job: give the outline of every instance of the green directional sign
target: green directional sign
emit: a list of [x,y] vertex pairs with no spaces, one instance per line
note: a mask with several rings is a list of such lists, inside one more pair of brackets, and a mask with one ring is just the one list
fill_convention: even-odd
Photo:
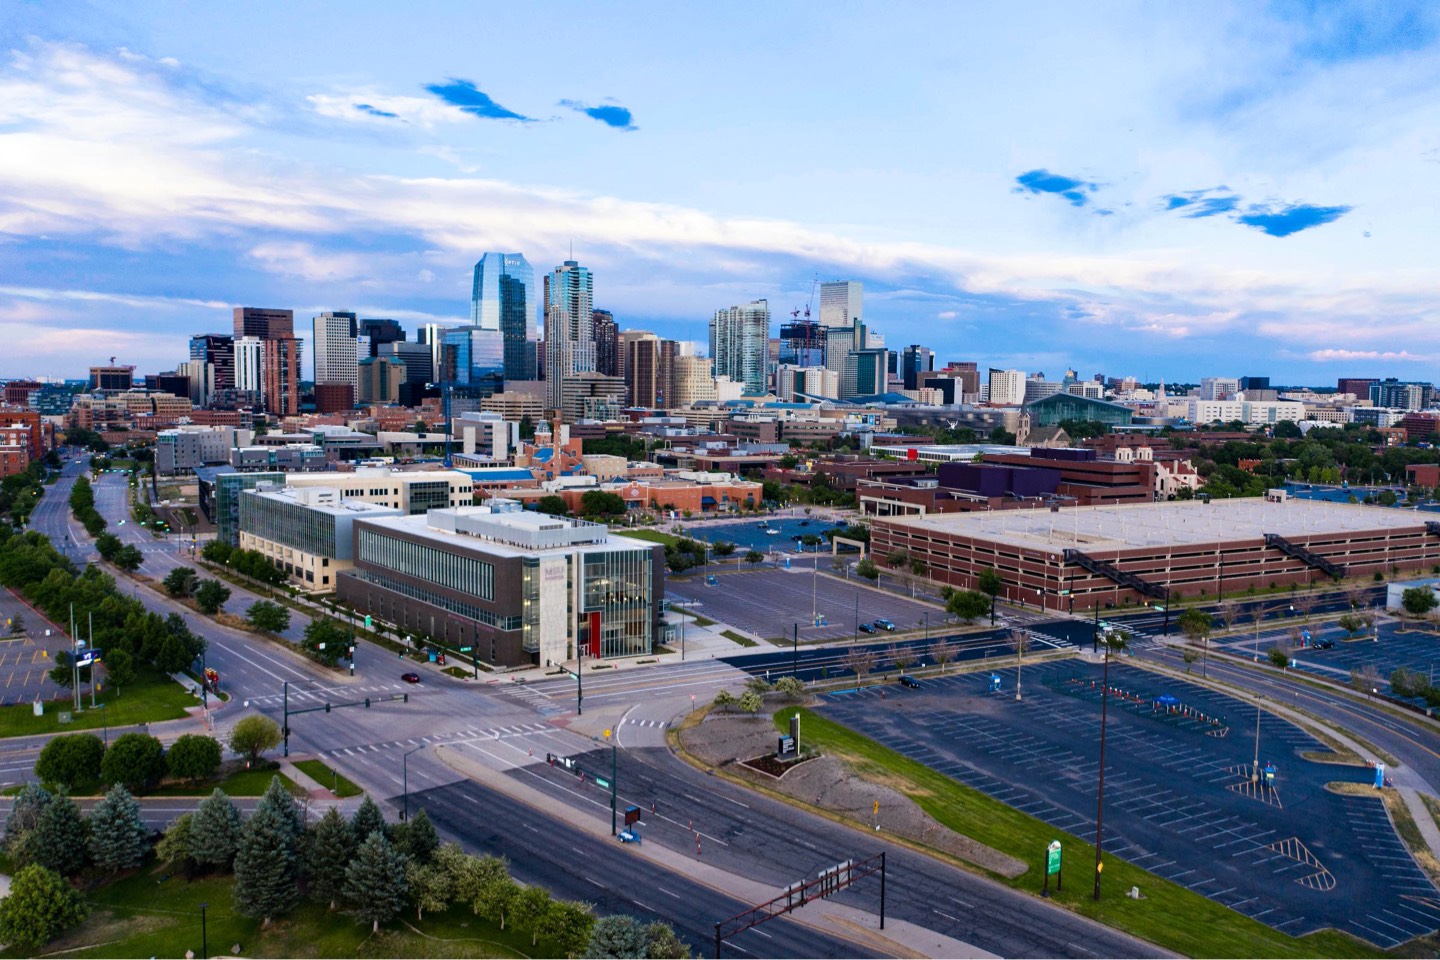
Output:
[[603,778],[597,776],[595,780],[596,786],[606,789],[610,787],[609,781]]
[[463,646],[459,648],[459,651],[463,653],[472,651],[474,647],[468,646]]
[[1047,874],[1053,875],[1059,873],[1061,869],[1062,857],[1062,848],[1059,841],[1052,841],[1047,848]]

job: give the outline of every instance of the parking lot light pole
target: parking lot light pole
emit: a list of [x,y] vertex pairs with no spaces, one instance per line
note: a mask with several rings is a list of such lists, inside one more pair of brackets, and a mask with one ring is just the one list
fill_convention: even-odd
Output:
[[1258,783],[1259,779],[1259,768],[1258,764],[1260,737],[1260,731],[1261,711],[1259,695],[1257,693],[1256,698],[1256,712],[1257,710],[1255,736],[1254,753],[1252,773],[1252,783]]
[[1105,777],[1105,755],[1108,712],[1108,667],[1111,650],[1110,640],[1107,634],[1102,677],[1102,718],[1100,739],[1097,802],[1097,819],[1095,843],[1096,853],[1093,896],[1096,901],[1100,899],[1103,845],[1103,797]]
[[798,622],[792,626],[792,676],[798,678]]

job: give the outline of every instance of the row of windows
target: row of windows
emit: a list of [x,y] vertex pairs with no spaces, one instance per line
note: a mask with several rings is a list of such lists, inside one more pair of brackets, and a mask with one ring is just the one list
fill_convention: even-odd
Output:
[[362,529],[358,541],[357,563],[368,563],[490,601],[494,600],[494,568],[492,564],[467,556],[454,554],[416,543],[387,536],[369,529]]
[[502,616],[473,604],[453,599],[449,597],[373,571],[357,570],[353,573],[360,579],[399,594],[440,608],[463,617],[480,622],[504,631],[515,631],[521,628],[522,620],[520,616]]

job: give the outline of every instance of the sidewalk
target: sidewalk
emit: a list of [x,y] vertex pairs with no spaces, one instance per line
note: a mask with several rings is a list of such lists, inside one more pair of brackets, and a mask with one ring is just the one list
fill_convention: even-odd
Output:
[[[852,940],[885,955],[895,957],[986,958],[995,956],[974,946],[905,921],[887,917],[885,930],[876,929],[877,918],[870,913],[821,899],[788,914],[791,920],[830,935]],[[435,757],[461,774],[594,835],[612,841],[605,818],[572,807],[442,745],[435,748]],[[656,844],[625,845],[624,850],[749,904],[765,902],[783,891],[720,869],[695,858]]]

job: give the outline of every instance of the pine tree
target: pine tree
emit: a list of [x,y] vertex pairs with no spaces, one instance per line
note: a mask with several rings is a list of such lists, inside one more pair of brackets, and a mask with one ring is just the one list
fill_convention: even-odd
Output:
[[351,825],[356,842],[362,844],[372,832],[379,831],[383,832],[385,828],[384,816],[378,805],[367,795],[364,799],[351,820]]
[[647,939],[645,927],[634,917],[622,913],[599,918],[592,928],[590,938],[584,956],[595,958],[638,958],[647,956]]
[[275,806],[261,803],[244,825],[234,862],[234,877],[233,896],[236,909],[246,916],[262,918],[264,927],[273,918],[287,912],[295,906],[299,898],[295,849],[296,841],[290,824]]
[[163,863],[172,864],[185,864],[190,861],[190,842],[194,815],[193,812],[186,812],[168,825],[161,839],[156,845],[155,851],[158,860]]
[[439,843],[437,832],[426,811],[422,808],[406,825],[402,835],[396,839],[396,847],[411,860],[421,864],[429,864]]
[[139,803],[123,785],[117,784],[109,790],[105,796],[93,809],[89,818],[91,855],[96,865],[113,872],[138,866],[143,862],[148,846],[148,832],[141,821]]
[[344,895],[358,918],[372,922],[372,932],[378,932],[380,924],[396,916],[404,905],[406,890],[404,859],[392,846],[381,831],[373,831],[360,845],[346,872]]
[[13,848],[23,836],[37,827],[44,810],[53,799],[51,794],[38,784],[31,783],[23,786],[15,798],[5,824],[5,843],[13,857],[16,853]]
[[87,827],[79,809],[72,799],[62,793],[47,805],[34,832],[34,846],[30,849],[34,862],[63,876],[74,874],[86,865]]
[[224,792],[217,788],[212,794],[200,803],[194,813],[190,829],[189,857],[200,865],[228,870],[231,866],[240,840],[241,828],[240,816],[235,806]]
[[335,909],[344,887],[346,870],[354,855],[357,846],[352,828],[335,807],[330,807],[312,832],[308,851],[310,890],[317,899],[328,901],[330,910]]
[[273,777],[265,793],[257,805],[256,812],[262,807],[270,807],[280,815],[292,837],[298,841],[305,835],[305,819],[296,805],[294,797],[285,786],[279,775]]

